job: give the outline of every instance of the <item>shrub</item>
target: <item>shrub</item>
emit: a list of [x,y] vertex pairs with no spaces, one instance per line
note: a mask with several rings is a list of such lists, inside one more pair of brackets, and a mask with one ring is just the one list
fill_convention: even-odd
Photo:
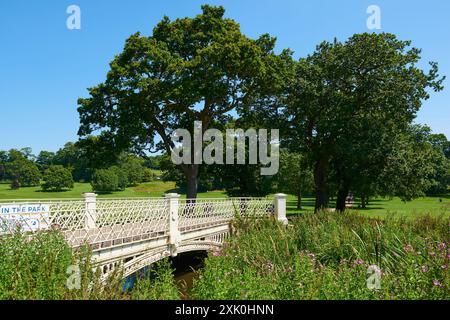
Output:
[[38,186],[40,182],[41,175],[39,170],[36,164],[31,161],[24,159],[19,159],[7,164],[7,169],[8,175],[12,177],[12,182],[11,186],[13,189],[17,189],[20,187],[25,187]]
[[[93,272],[92,255],[89,247],[82,247],[78,252],[73,252],[66,242],[63,235],[56,231],[38,233],[31,238],[19,233],[2,237],[0,241],[0,300],[50,300],[83,299],[124,299],[122,287],[123,282],[119,273],[114,273],[106,282],[106,286],[101,283],[100,272]],[[76,267],[80,277],[79,287],[69,287],[67,283],[71,283],[69,277],[74,274],[69,267]]]
[[118,185],[117,189],[118,191],[122,191],[126,189],[126,188],[129,184],[128,180],[128,176],[127,172],[120,167],[115,166],[110,168],[117,176],[118,178]]
[[48,167],[44,174],[42,188],[45,191],[61,191],[65,189],[72,189],[74,185],[73,178],[71,172],[67,169],[60,165],[56,165]]
[[151,182],[155,180],[155,175],[151,169],[147,168],[145,168],[143,172],[143,182]]
[[144,174],[144,168],[141,164],[141,162],[136,159],[129,159],[129,160],[121,165],[121,170],[126,174],[127,178],[127,186],[135,186],[142,182],[143,182]]
[[94,191],[101,192],[110,192],[117,191],[119,187],[119,179],[117,174],[114,169],[100,169],[95,171],[91,181],[91,185]]
[[[181,298],[173,276],[173,270],[170,263],[167,258],[158,262],[151,268],[150,272],[145,273],[142,277],[137,277],[136,282],[131,293],[131,298],[134,300],[177,300]],[[150,276],[151,273],[153,277]]]
[[[100,270],[95,268],[92,263],[92,253],[87,245],[73,252],[66,242],[63,235],[55,231],[38,233],[31,238],[21,233],[4,236],[0,239],[0,300],[70,300],[75,299],[90,300],[149,299],[154,300],[171,299],[179,299],[179,294],[172,273],[172,269],[167,259],[159,262],[152,268],[153,278],[139,278],[133,289],[127,294],[124,290],[124,282],[121,271],[113,272],[106,282],[102,282]],[[71,276],[80,276],[76,281],[72,281]],[[79,284],[71,288],[70,284]]]

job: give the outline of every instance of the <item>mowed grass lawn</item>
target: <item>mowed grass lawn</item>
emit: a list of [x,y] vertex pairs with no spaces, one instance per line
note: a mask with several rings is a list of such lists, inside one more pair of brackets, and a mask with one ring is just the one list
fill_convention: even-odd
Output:
[[[402,202],[399,198],[387,199],[372,199],[366,209],[362,209],[358,208],[358,200],[356,198],[353,210],[365,215],[382,218],[389,214],[394,214],[412,216],[421,214],[442,215],[450,216],[450,194],[439,197],[428,197],[416,199],[410,202]],[[18,190],[11,190],[9,184],[4,183],[0,185],[0,201],[8,200],[33,199],[57,199],[82,198],[83,193],[92,192],[91,184],[85,183],[75,183],[73,190],[61,192],[42,192],[39,187],[22,188]],[[176,187],[174,182],[166,182],[159,180],[141,184],[135,187],[130,187],[123,191],[106,194],[100,194],[98,198],[122,198],[145,197],[164,197],[164,194],[172,192],[180,193]],[[288,215],[294,215],[314,211],[314,198],[310,197],[305,197],[302,202],[302,210],[296,210],[297,200],[295,196],[289,195],[287,203],[287,211]],[[225,191],[212,191],[197,194],[199,198],[222,198],[226,197]],[[181,197],[186,197],[182,193]],[[333,201],[330,206],[334,206]]]
[[[0,184],[0,200],[11,199],[57,199],[82,198],[84,193],[93,192],[90,183],[75,183],[73,189],[61,192],[43,192],[40,187],[32,187],[22,188],[18,190],[11,190],[9,184]],[[140,197],[163,197],[165,193],[171,190],[176,191],[175,182],[152,181],[154,182],[145,183],[135,187],[131,187],[127,188],[123,191],[106,194],[99,194],[99,198],[117,198]]]
[[[25,187],[18,190],[11,190],[9,183],[0,183],[0,201],[9,200],[18,200],[22,199],[26,200],[37,199],[71,199],[82,198],[84,193],[93,192],[90,183],[75,183],[73,189],[61,192],[43,192],[40,187]],[[123,191],[104,194],[99,194],[98,198],[122,198],[145,197],[163,197],[167,193],[180,193],[174,182],[166,182],[159,180],[154,180],[156,181],[141,184],[137,186],[127,188]],[[206,198],[222,198],[226,197],[226,193],[223,191],[212,191],[212,192],[199,193],[199,197]],[[180,196],[185,197],[185,195]]]
[[[441,215],[450,216],[450,194],[449,194],[438,197],[427,197],[419,198],[409,202],[403,202],[401,199],[397,198],[390,199],[386,198],[371,199],[366,209],[359,208],[359,199],[355,199],[355,202],[351,211],[360,213],[375,218],[382,218],[388,215],[393,214],[404,216],[411,216],[428,214],[433,215]],[[289,195],[287,203],[287,209],[288,215],[295,215],[313,211],[315,199],[312,197],[305,197],[302,202],[302,210],[297,210],[297,197]],[[334,207],[334,202],[330,201],[330,206]]]

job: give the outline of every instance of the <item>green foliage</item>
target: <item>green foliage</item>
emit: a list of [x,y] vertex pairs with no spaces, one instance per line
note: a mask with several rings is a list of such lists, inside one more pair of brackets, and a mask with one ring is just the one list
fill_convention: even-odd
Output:
[[277,192],[281,192],[298,196],[297,209],[301,209],[301,202],[302,194],[313,192],[314,181],[313,172],[308,166],[307,159],[299,153],[289,153],[284,151],[280,153],[280,167],[276,179],[277,186],[276,188]]
[[69,142],[64,145],[64,147],[58,150],[53,158],[53,164],[57,165],[61,165],[69,169],[72,173],[73,177],[75,181],[89,181],[91,175],[91,171],[88,166],[88,162],[87,153],[82,144],[78,143]]
[[117,185],[117,189],[112,191],[121,191],[125,190],[128,185],[129,185],[128,176],[127,172],[123,169],[122,168],[117,166],[113,166],[108,169],[106,169],[113,173],[117,176],[117,181],[118,181]]
[[148,168],[144,168],[143,175],[143,179],[142,177],[143,182],[151,182],[155,180],[156,176],[152,170]]
[[49,168],[49,166],[53,165],[54,164],[55,154],[54,152],[45,151],[41,151],[36,159],[36,163],[38,166],[41,172],[45,172],[45,170]]
[[126,180],[126,186],[135,186],[143,182],[144,178],[144,169],[142,160],[134,156],[126,155],[119,160],[119,166],[121,170],[125,176]]
[[95,171],[92,177],[91,184],[93,191],[102,192],[111,192],[119,190],[119,178],[117,172],[113,167],[109,169],[100,169]]
[[74,183],[72,175],[70,171],[62,166],[58,165],[51,165],[46,170],[43,177],[44,182],[42,184],[42,189],[45,191],[61,191],[65,189],[71,189],[74,187]]
[[[429,90],[441,91],[443,78],[439,78],[437,63],[432,63],[429,72],[417,68],[417,64],[421,58],[419,49],[411,47],[411,42],[398,40],[395,35],[383,33],[363,33],[354,35],[344,42],[324,42],[319,45],[314,53],[295,64],[295,73],[288,85],[287,92],[276,107],[278,111],[275,116],[284,115],[286,121],[282,127],[282,136],[290,137],[286,142],[292,150],[304,152],[313,163],[317,197],[316,209],[327,207],[333,183],[338,190],[337,208],[341,210],[349,191],[363,194],[376,192],[373,183],[388,164],[387,160],[393,149],[398,136],[405,133],[415,117],[424,100],[429,99]],[[274,114],[273,106],[262,106],[263,114]]]
[[261,176],[261,165],[228,165],[223,168],[222,182],[228,195],[232,197],[261,197],[266,196],[273,191],[273,176]]
[[172,266],[167,258],[155,263],[147,274],[142,277],[137,277],[136,282],[133,287],[133,291],[131,293],[131,299],[136,300],[180,300],[180,294],[174,280]]
[[[152,279],[140,279],[131,292],[125,293],[123,289],[124,282],[120,272],[113,272],[106,282],[102,283],[100,271],[92,263],[92,253],[88,247],[82,247],[77,251],[72,251],[61,234],[57,232],[38,233],[31,238],[19,233],[2,237],[0,241],[0,300],[107,300],[150,299],[154,300],[169,299],[180,299],[174,280],[170,263],[166,260],[159,262],[153,269],[156,276]],[[73,281],[71,277],[79,275],[79,281]]]
[[429,141],[429,128],[416,125],[409,128],[409,132],[397,136],[391,153],[386,155],[386,160],[387,166],[380,173],[376,182],[379,187],[378,195],[394,195],[399,197],[406,201],[419,197],[424,196],[427,190],[434,190],[441,191],[445,194],[447,190],[447,185],[448,181],[446,175],[448,163],[442,151],[434,147]]
[[[222,251],[210,254],[198,280],[194,282],[192,293],[194,299],[380,299],[447,299],[450,287],[450,276],[448,272],[449,253],[448,244],[448,218],[424,216],[413,220],[391,219],[385,221],[371,220],[357,215],[320,212],[316,214],[306,214],[297,220],[293,219],[287,229],[271,220],[249,221],[243,220],[236,223],[234,235]],[[381,271],[381,288],[377,290],[367,289],[368,267],[372,265],[377,265]]]
[[71,250],[67,245],[63,237],[56,233],[38,234],[38,235],[29,241],[23,236],[19,234],[2,237],[0,245],[0,300],[13,299],[18,300],[31,299],[35,300],[48,299],[63,299],[66,291],[66,272],[67,268],[72,262]]
[[25,187],[37,186],[40,182],[41,174],[38,168],[35,163],[31,161],[24,158],[19,158],[11,162],[7,163],[6,167],[6,171],[8,175],[12,181],[12,186]]
[[6,164],[8,160],[8,157],[7,152],[3,151],[0,151],[0,181],[4,180],[6,177]]
[[[225,8],[203,5],[202,13],[192,18],[182,18],[172,21],[165,16],[154,29],[152,35],[148,37],[135,33],[127,39],[123,52],[113,60],[105,82],[89,89],[90,98],[79,99],[80,128],[79,133],[82,137],[88,136],[98,129],[103,130],[102,138],[112,151],[117,153],[123,150],[141,151],[155,148],[169,153],[174,145],[170,136],[175,129],[184,128],[192,131],[194,120],[202,121],[204,131],[215,121],[224,122],[229,118],[228,113],[236,109],[247,105],[265,92],[274,90],[280,81],[275,69],[279,58],[274,52],[275,40],[266,34],[254,41],[241,33],[239,24],[232,20],[224,17]],[[186,178],[188,197],[196,197],[198,165],[181,165]],[[156,136],[162,137],[158,144],[155,140]]]

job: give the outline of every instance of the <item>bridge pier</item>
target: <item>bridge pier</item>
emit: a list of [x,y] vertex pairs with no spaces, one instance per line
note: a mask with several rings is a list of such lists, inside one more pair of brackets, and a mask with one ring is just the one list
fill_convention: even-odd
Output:
[[96,227],[97,214],[96,209],[96,202],[97,194],[93,193],[85,193],[83,195],[85,199],[85,228],[88,229],[95,229]]
[[175,193],[169,193],[171,194],[166,194],[166,198],[168,202],[169,216],[169,237],[170,253],[172,257],[176,257],[178,253],[177,250],[180,244],[181,240],[181,234],[179,228],[179,216],[178,212],[180,195]]
[[286,225],[288,224],[288,220],[286,216],[286,203],[287,195],[285,194],[279,193],[274,195],[274,205],[275,215],[276,219]]

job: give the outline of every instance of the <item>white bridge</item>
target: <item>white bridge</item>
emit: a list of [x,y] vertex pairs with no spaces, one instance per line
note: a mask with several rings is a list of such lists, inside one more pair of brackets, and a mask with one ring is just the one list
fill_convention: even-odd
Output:
[[75,249],[87,244],[91,247],[95,266],[100,267],[105,278],[117,267],[123,267],[123,277],[129,276],[143,268],[167,256],[175,256],[180,253],[192,251],[200,251],[219,250],[230,233],[230,223],[236,216],[257,218],[272,215],[278,220],[286,224],[286,194],[276,194],[273,199],[263,198],[183,199],[177,194],[167,194],[165,198],[107,199],[96,199],[97,194],[89,193],[84,195],[84,199],[75,200],[23,201],[0,202],[0,216],[2,228],[0,234],[15,232],[19,229],[27,233],[49,230],[59,230],[65,237],[69,245]]

